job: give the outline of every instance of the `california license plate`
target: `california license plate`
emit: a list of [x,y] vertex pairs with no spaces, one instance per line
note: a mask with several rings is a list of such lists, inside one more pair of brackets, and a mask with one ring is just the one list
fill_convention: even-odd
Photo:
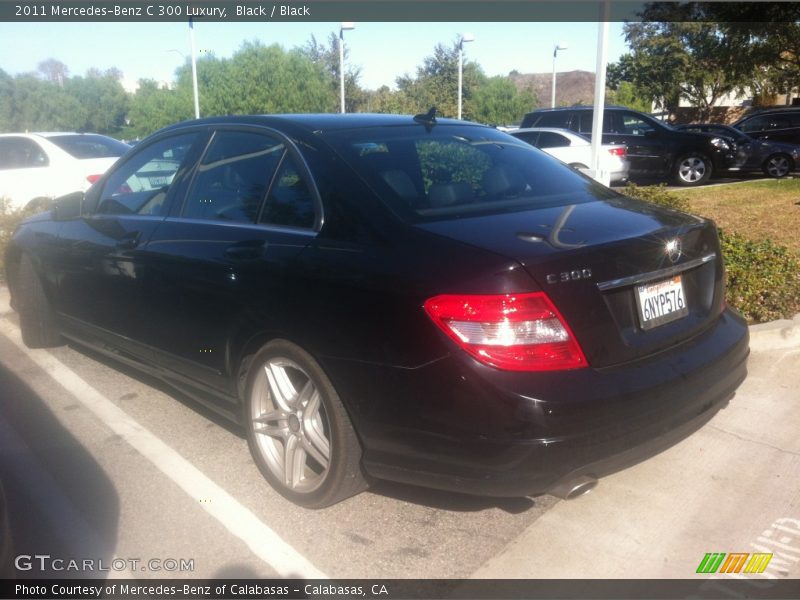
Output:
[[681,275],[653,283],[636,286],[636,296],[641,326],[645,330],[676,320],[688,314],[688,308],[685,298]]

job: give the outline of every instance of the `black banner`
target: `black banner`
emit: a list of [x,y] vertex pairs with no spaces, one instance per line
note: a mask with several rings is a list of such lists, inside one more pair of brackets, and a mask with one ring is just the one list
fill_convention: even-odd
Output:
[[[0,22],[146,22],[198,20],[225,22],[267,22],[332,22],[349,20],[363,22],[558,22],[597,22],[602,17],[614,22],[639,20],[644,3],[630,0],[609,0],[606,7],[602,0],[324,0],[271,2],[224,0],[198,0],[162,2],[150,2],[146,0],[0,0]],[[800,20],[800,6],[790,2],[748,2],[754,9],[747,12],[747,20],[768,20],[770,6],[781,5],[787,20]],[[677,3],[661,2],[666,6],[677,6]],[[661,18],[670,19],[669,13]]]
[[81,600],[95,598],[110,600],[197,600],[212,599],[251,600],[318,599],[323,600],[361,598],[372,600],[420,600],[449,598],[466,600],[537,599],[567,598],[593,600],[666,599],[714,599],[747,598],[770,600],[795,600],[800,598],[800,579],[735,578],[680,580],[590,580],[586,579],[564,580],[425,580],[403,579],[308,580],[294,579],[248,580],[169,580],[79,579],[1,580],[0,597],[7,599]]

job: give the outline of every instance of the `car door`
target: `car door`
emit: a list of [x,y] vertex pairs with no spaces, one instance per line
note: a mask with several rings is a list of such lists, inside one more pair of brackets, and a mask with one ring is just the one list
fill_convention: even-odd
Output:
[[652,175],[662,174],[668,171],[670,163],[670,155],[662,135],[662,129],[632,111],[607,110],[604,115],[603,132],[603,144],[618,144],[627,146],[627,157],[631,165],[630,169],[632,173]]
[[0,140],[0,198],[10,199],[12,208],[24,208],[30,200],[51,195],[51,187],[48,176],[50,161],[45,151],[34,140],[21,136],[2,136]]
[[200,130],[163,137],[140,148],[112,172],[85,197],[81,218],[65,221],[59,232],[57,265],[58,289],[58,311],[63,315],[66,326],[83,336],[140,357],[149,358],[148,331],[153,326],[145,306],[144,283],[148,276],[148,267],[143,250],[149,238],[166,216],[169,204],[178,193],[185,173],[192,164],[196,144],[204,135]]
[[219,128],[214,134],[196,170],[184,200],[150,237],[146,250],[153,266],[153,276],[147,280],[148,313],[154,325],[148,342],[155,350],[159,363],[202,384],[235,396],[230,376],[236,362],[235,349],[237,342],[266,327],[279,332],[294,291],[293,259],[312,241],[321,223],[321,204],[307,168],[292,142],[276,132],[257,127]]

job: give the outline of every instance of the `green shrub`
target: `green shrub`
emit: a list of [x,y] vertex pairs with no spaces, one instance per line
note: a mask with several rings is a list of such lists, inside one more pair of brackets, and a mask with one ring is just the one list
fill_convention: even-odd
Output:
[[[751,322],[759,323],[781,318],[790,318],[800,311],[800,258],[786,247],[775,244],[769,240],[753,241],[737,233],[720,230],[720,243],[727,274],[727,302]],[[663,184],[656,186],[639,186],[630,183],[621,191],[630,196],[690,213],[691,208],[687,200],[665,189]]]
[[39,207],[24,210],[20,209],[12,209],[5,198],[0,198],[0,283],[5,282],[5,275],[4,258],[7,245],[18,224],[25,218],[39,211]]
[[639,199],[685,212],[690,212],[691,208],[689,202],[685,199],[665,189],[665,184],[646,186],[639,186],[633,183],[628,183],[625,187],[620,190],[623,194]]
[[727,273],[727,301],[747,318],[750,322],[764,322],[780,318],[790,318],[800,311],[800,259],[784,246],[777,245],[768,240],[758,242],[750,240],[739,234],[720,230],[720,240]]

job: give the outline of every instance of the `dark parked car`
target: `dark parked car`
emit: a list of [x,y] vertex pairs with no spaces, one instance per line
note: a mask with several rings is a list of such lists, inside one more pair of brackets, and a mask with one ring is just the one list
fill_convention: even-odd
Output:
[[800,108],[774,108],[761,110],[746,115],[734,123],[732,126],[754,138],[794,144],[800,144]]
[[686,124],[676,126],[676,129],[693,132],[708,133],[727,138],[735,145],[737,159],[731,170],[749,171],[760,170],[765,174],[772,177],[783,177],[794,171],[800,159],[800,146],[793,144],[772,141],[767,139],[755,139],[730,126],[719,124]]
[[[603,122],[603,144],[623,144],[627,146],[627,158],[630,162],[630,178],[652,177],[673,179],[678,185],[689,186],[706,183],[714,171],[723,171],[733,165],[735,158],[730,145],[725,139],[717,136],[677,131],[668,124],[645,114],[623,107],[607,106],[604,111]],[[569,129],[587,136],[591,137],[593,118],[593,106],[575,106],[567,108],[541,109],[525,115],[520,127],[555,127]]]
[[304,506],[323,507],[362,490],[371,477],[484,495],[577,494],[590,488],[600,476],[681,437],[722,407],[745,377],[749,335],[744,321],[724,305],[723,267],[716,229],[709,221],[621,196],[525,143],[492,128],[427,116],[303,115],[214,118],[177,124],[141,142],[88,192],[59,199],[53,211],[29,219],[15,232],[5,258],[14,308],[19,311],[23,340],[34,348],[74,340],[155,375],[244,426],[255,461],[267,479],[284,496]]

